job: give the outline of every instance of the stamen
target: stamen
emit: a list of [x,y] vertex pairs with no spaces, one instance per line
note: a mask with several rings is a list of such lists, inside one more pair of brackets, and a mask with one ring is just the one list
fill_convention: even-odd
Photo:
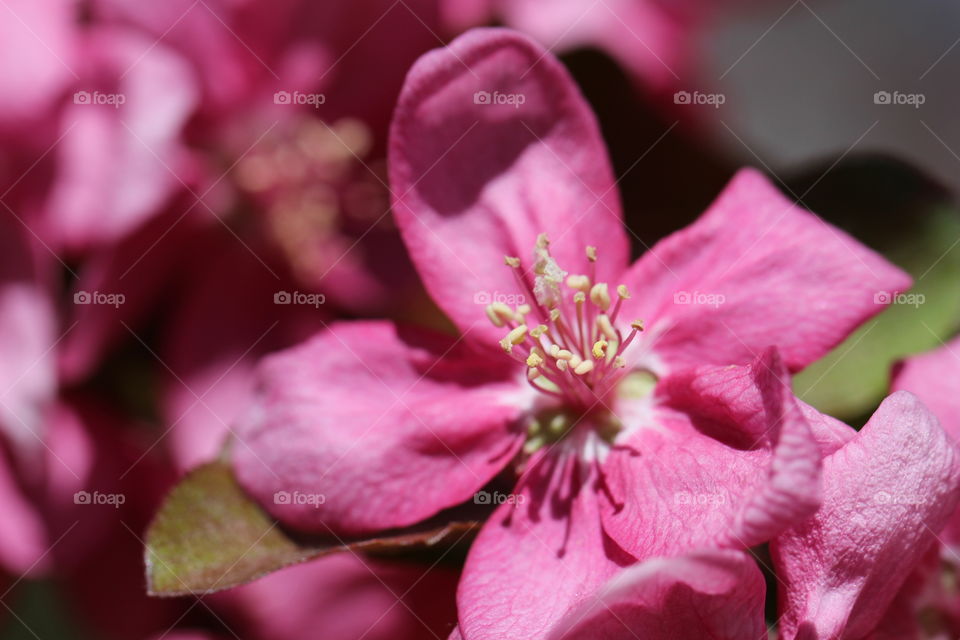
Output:
[[528,331],[528,327],[525,325],[520,325],[509,332],[505,338],[500,341],[500,344],[506,353],[511,353],[513,346],[520,344],[525,340]]
[[589,277],[585,275],[569,275],[566,280],[566,285],[572,289],[584,292],[585,293],[589,291],[591,287],[591,285]]
[[609,309],[611,302],[607,283],[596,283],[590,290],[590,296],[591,302],[605,312]]
[[527,366],[533,368],[539,367],[544,361],[544,360],[540,355],[533,351],[528,357],[526,361]]
[[518,257],[504,256],[505,264],[513,268],[520,268],[520,260]]
[[608,345],[608,341],[602,339],[596,342],[595,342],[592,348],[592,354],[595,359],[599,360],[605,357],[605,350]]
[[626,299],[630,299],[631,297],[629,292],[626,286],[621,284],[617,286],[617,294],[621,300]]
[[500,302],[495,302],[488,305],[485,310],[488,317],[495,327],[502,327],[515,321],[515,317],[513,312],[507,304]]
[[597,258],[597,251],[596,247],[592,246],[586,246],[585,252],[587,257],[590,262],[596,262]]
[[591,360],[585,360],[575,367],[574,373],[582,376],[588,373],[594,369],[594,362]]
[[605,314],[601,314],[596,318],[596,323],[601,332],[608,340],[612,341],[620,339],[613,327],[609,317]]

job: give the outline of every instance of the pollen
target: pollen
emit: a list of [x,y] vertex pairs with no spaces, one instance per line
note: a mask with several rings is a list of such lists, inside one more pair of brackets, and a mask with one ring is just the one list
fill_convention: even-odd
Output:
[[[630,293],[625,285],[596,281],[597,247],[586,247],[587,274],[566,272],[551,253],[547,234],[538,234],[530,263],[517,257],[505,256],[505,263],[513,272],[519,287],[521,303],[514,308],[496,301],[486,307],[487,318],[497,327],[508,331],[499,343],[508,356],[524,366],[529,384],[543,393],[558,398],[563,406],[574,412],[587,411],[609,392],[613,391],[630,370],[630,347],[644,327],[640,319],[625,323],[617,320],[621,310],[629,308]],[[538,436],[550,440],[548,428],[540,428]]]

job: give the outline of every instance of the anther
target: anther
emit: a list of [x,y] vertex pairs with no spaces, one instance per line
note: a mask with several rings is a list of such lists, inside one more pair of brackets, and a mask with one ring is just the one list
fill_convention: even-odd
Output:
[[514,268],[520,268],[520,259],[517,257],[508,256],[504,256],[504,260],[506,265]]
[[618,285],[616,290],[618,295],[620,299],[628,299],[631,297],[629,291],[625,285],[622,284]]
[[588,373],[593,370],[594,366],[594,362],[591,360],[586,360],[577,365],[574,369],[574,373],[582,376]]
[[487,305],[485,310],[488,317],[495,327],[502,327],[506,324],[515,321],[514,312],[505,304],[501,302],[496,302]]
[[590,262],[596,262],[597,258],[597,251],[596,247],[592,246],[586,246],[585,252],[587,257]]
[[609,293],[607,283],[596,283],[590,290],[590,296],[591,302],[605,312],[610,308],[611,300]]
[[525,340],[529,328],[525,325],[520,325],[509,332],[505,338],[500,341],[502,348],[508,353],[512,352],[512,347],[521,343]]
[[544,361],[542,357],[536,352],[532,352],[528,357],[526,361],[527,366],[533,368],[539,367]]
[[586,292],[590,290],[591,286],[589,277],[585,275],[571,275],[567,277],[566,282],[567,286],[575,290]]
[[601,339],[594,343],[592,350],[592,354],[595,359],[599,360],[605,357],[605,351],[608,345],[607,341]]

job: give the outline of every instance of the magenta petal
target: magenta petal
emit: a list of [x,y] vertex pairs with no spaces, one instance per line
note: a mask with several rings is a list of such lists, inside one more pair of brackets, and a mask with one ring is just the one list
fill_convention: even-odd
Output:
[[[396,110],[391,132],[389,162],[395,215],[416,266],[435,301],[464,332],[481,322],[471,333],[496,340],[503,336],[486,322],[480,303],[500,294],[518,293],[515,277],[504,264],[504,255],[520,257],[528,269],[538,233],[547,233],[552,241],[551,252],[562,268],[572,273],[587,273],[586,244],[599,247],[598,278],[613,281],[627,265],[628,243],[621,227],[620,205],[608,158],[594,116],[564,67],[546,50],[523,35],[503,29],[477,29],[457,38],[449,47],[424,54],[409,73]],[[513,104],[491,104],[499,100],[511,100]]]
[[748,547],[765,541],[815,512],[820,500],[820,449],[789,388],[785,367],[771,348],[750,367],[705,367],[663,380],[660,391],[664,407],[653,414],[659,425],[641,428],[613,449],[603,468],[615,503],[604,502],[604,530],[626,550],[639,558],[674,554],[702,547]]
[[958,393],[958,378],[960,378],[960,336],[935,350],[908,359],[898,365],[894,372],[892,390],[907,390],[917,395],[939,420],[944,429],[955,439],[960,439],[960,393]]
[[887,398],[855,438],[824,460],[824,503],[815,516],[779,537],[772,547],[776,569],[784,584],[780,605],[783,613],[781,638],[863,638],[877,625],[908,575],[914,570],[960,499],[960,453],[929,411],[909,392],[898,392]]
[[574,606],[594,592],[631,559],[605,538],[601,529],[597,501],[592,482],[585,482],[577,488],[570,480],[570,459],[548,454],[539,458],[526,489],[511,497],[519,504],[503,504],[481,530],[469,553],[457,596],[460,630],[466,640],[499,640],[505,638],[542,638]]
[[715,640],[759,640],[766,637],[763,609],[765,586],[763,576],[750,557],[738,551],[709,551],[672,558],[655,558],[626,568],[611,580],[592,598],[587,599],[564,617],[549,636],[550,640],[624,640],[635,637],[647,640],[667,640],[685,638],[709,638]]
[[[182,189],[189,162],[179,136],[198,99],[196,82],[186,61],[157,41],[120,30],[101,30],[90,33],[84,59],[87,65],[76,96],[63,110],[61,123],[62,139],[57,146],[58,174],[47,205],[47,224],[57,243],[72,250],[80,250],[118,239],[158,212],[177,190]],[[122,104],[94,104],[97,94],[104,94],[112,100],[123,100]]]
[[892,293],[906,290],[911,284],[909,276],[851,237],[790,202],[764,176],[753,170],[741,170],[698,222],[660,242],[631,268],[626,281],[635,294],[623,313],[646,320],[655,353],[667,367],[704,364],[746,364],[768,345],[777,345],[790,371],[797,371],[822,356],[868,318],[883,310]]
[[345,552],[284,569],[246,585],[216,594],[210,599],[242,623],[243,637],[277,640],[416,640],[442,637],[455,617],[454,596],[458,575],[447,567],[402,563],[390,564]]
[[239,480],[276,518],[295,527],[320,533],[359,534],[412,524],[467,499],[505,466],[522,442],[522,435],[514,427],[525,392],[500,364],[492,364],[442,335],[401,330],[386,322],[337,323],[302,345],[266,358],[258,368],[259,388],[252,407],[236,428],[238,439],[233,445],[234,464]]

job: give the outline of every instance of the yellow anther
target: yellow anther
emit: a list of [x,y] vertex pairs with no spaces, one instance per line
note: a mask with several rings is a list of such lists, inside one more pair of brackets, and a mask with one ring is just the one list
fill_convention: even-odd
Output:
[[528,304],[523,304],[516,307],[516,312],[515,312],[518,316],[523,317],[527,315],[531,312],[531,306]]
[[603,311],[607,311],[609,309],[611,302],[607,283],[596,283],[590,290],[590,298],[593,303]]
[[508,353],[512,352],[512,347],[521,343],[525,340],[529,328],[525,325],[520,325],[509,332],[505,338],[500,341],[501,347]]
[[561,315],[561,311],[555,308],[550,310],[550,320],[551,322],[555,322],[559,319]]
[[538,339],[545,333],[548,331],[548,327],[545,325],[539,325],[531,330],[530,334],[533,338]]
[[541,376],[540,370],[536,367],[532,367],[528,369],[527,374],[528,379],[532,381]]
[[581,376],[586,374],[593,370],[594,366],[594,362],[591,360],[582,361],[582,362],[574,368],[574,373]]
[[589,277],[585,275],[571,275],[567,277],[566,282],[567,286],[575,290],[586,292],[590,290],[591,285]]
[[586,246],[586,255],[589,261],[596,262],[597,258],[597,251],[596,247],[592,246]]
[[552,344],[549,349],[550,356],[556,358],[561,349],[559,345],[555,344]]
[[544,361],[544,360],[540,355],[533,351],[528,357],[526,361],[527,366],[533,368],[539,367]]
[[645,321],[638,319],[631,322],[631,326],[632,328],[637,330],[638,331],[643,331],[644,329],[644,322]]
[[501,302],[495,302],[486,306],[485,310],[488,317],[495,327],[502,327],[506,324],[515,320],[514,314],[510,307]]
[[631,297],[629,291],[625,285],[622,284],[618,285],[616,290],[618,295],[620,299],[628,299]]
[[596,323],[597,326],[603,335],[609,340],[617,340],[618,338],[617,334],[609,318],[606,314],[601,314],[597,316]]
[[505,264],[513,268],[519,268],[520,264],[520,260],[519,257],[505,256],[504,257]]
[[581,291],[575,294],[573,299],[576,304],[581,304],[585,301],[586,297],[585,293]]
[[565,360],[560,359],[556,361],[556,365],[557,369],[562,372],[566,371],[568,367],[568,362]]
[[568,350],[564,349],[559,349],[557,353],[553,356],[560,360],[567,360],[567,361],[571,360],[575,357],[573,353]]
[[569,362],[569,366],[574,369],[578,368],[583,361],[579,356],[575,354],[571,354],[571,357],[567,359]]
[[609,343],[605,340],[601,339],[594,343],[592,350],[592,354],[596,360],[602,359],[605,355],[605,351]]
[[547,233],[541,233],[537,236],[536,243],[536,249],[548,249],[550,242]]

